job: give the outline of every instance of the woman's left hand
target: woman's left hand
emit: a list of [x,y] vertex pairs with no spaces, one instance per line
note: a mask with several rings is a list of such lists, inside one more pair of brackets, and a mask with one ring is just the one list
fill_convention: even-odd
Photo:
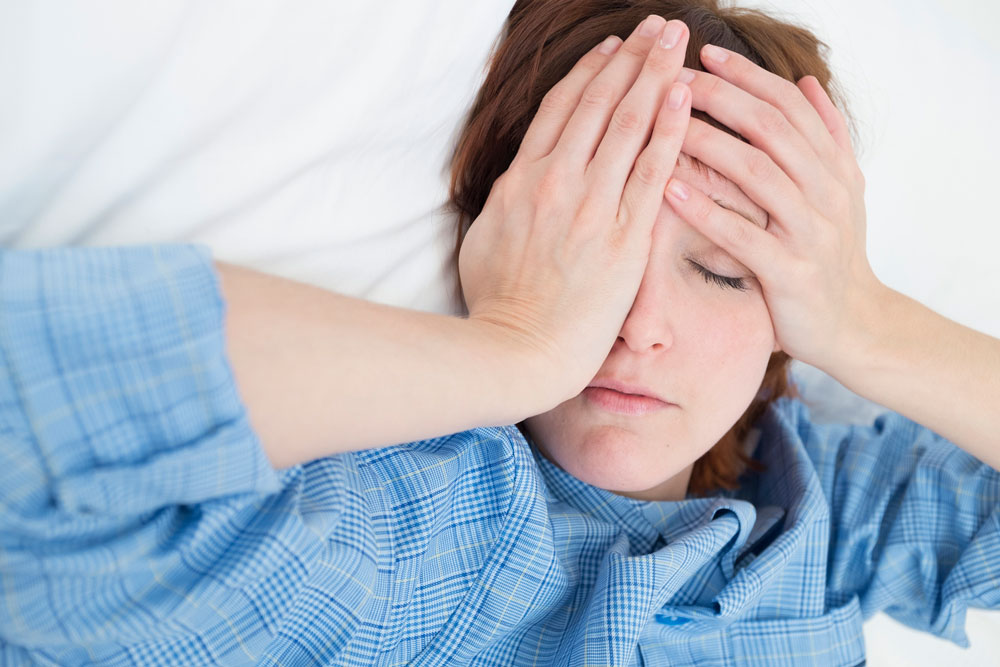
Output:
[[[701,59],[712,73],[682,70],[691,73],[692,105],[744,136],[749,144],[692,117],[682,150],[727,177],[770,214],[766,230],[723,208],[695,188],[671,178],[666,198],[680,217],[751,270],[761,285],[779,346],[791,356],[829,372],[846,361],[879,322],[879,301],[887,290],[874,274],[866,257],[866,223],[863,178],[851,145],[847,124],[815,77],[807,76],[795,84],[765,70],[738,54],[718,48],[728,57],[722,62],[709,57],[711,47],[704,47]],[[687,200],[675,195],[675,184],[688,192]]]

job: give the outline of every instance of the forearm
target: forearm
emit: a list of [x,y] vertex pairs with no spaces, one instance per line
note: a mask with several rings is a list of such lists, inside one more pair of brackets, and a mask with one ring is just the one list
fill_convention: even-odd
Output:
[[868,330],[858,334],[855,342],[845,347],[852,349],[851,359],[827,371],[854,392],[895,411],[934,431],[1000,471],[1000,340],[951,321],[916,301],[887,287],[868,319]]
[[217,262],[223,296],[227,305],[226,330],[227,347],[237,385],[253,426],[270,460],[279,468],[340,452],[418,440],[481,426],[512,423],[549,407],[530,374],[539,370],[536,363],[486,325],[476,321],[391,307],[335,294],[322,289]]

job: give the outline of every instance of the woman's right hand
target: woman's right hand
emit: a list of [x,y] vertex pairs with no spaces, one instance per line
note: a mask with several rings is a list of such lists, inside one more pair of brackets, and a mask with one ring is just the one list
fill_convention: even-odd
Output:
[[594,377],[612,347],[635,298],[648,260],[653,225],[663,204],[664,189],[676,163],[690,117],[690,90],[675,79],[683,65],[689,32],[684,23],[650,15],[624,42],[610,37],[611,52],[594,47],[546,94],[508,170],[496,180],[482,211],[466,235],[460,252],[459,269],[470,321],[477,321],[523,353],[538,373],[540,400],[554,405],[575,395]]

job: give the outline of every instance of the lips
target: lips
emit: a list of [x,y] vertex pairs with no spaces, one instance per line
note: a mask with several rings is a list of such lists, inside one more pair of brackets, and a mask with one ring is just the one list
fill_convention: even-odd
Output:
[[585,399],[592,405],[609,412],[633,416],[641,415],[677,406],[664,400],[644,387],[611,379],[600,379],[593,381],[582,393]]
[[608,412],[631,416],[638,416],[672,407],[672,405],[651,397],[622,393],[614,390],[598,387],[588,387],[581,393],[589,404]]
[[609,378],[596,379],[588,385],[588,388],[603,388],[630,395],[642,396],[652,398],[664,403],[670,403],[666,399],[649,389],[642,386],[628,383]]

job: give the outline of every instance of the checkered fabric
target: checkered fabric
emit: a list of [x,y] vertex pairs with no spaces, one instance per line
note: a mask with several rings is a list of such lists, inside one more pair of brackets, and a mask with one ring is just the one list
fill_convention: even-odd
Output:
[[641,665],[857,665],[865,660],[861,621],[882,609],[906,624],[967,646],[964,623],[966,607],[1000,608],[1000,473],[912,421],[887,411],[868,426],[814,425],[803,403],[781,398],[757,424],[754,456],[768,465],[734,492],[673,502],[640,502],[583,484],[541,457],[514,426],[478,429],[421,442],[334,456],[284,470],[272,469],[248,423],[224,352],[223,305],[209,251],[200,245],[0,251],[0,665]]

